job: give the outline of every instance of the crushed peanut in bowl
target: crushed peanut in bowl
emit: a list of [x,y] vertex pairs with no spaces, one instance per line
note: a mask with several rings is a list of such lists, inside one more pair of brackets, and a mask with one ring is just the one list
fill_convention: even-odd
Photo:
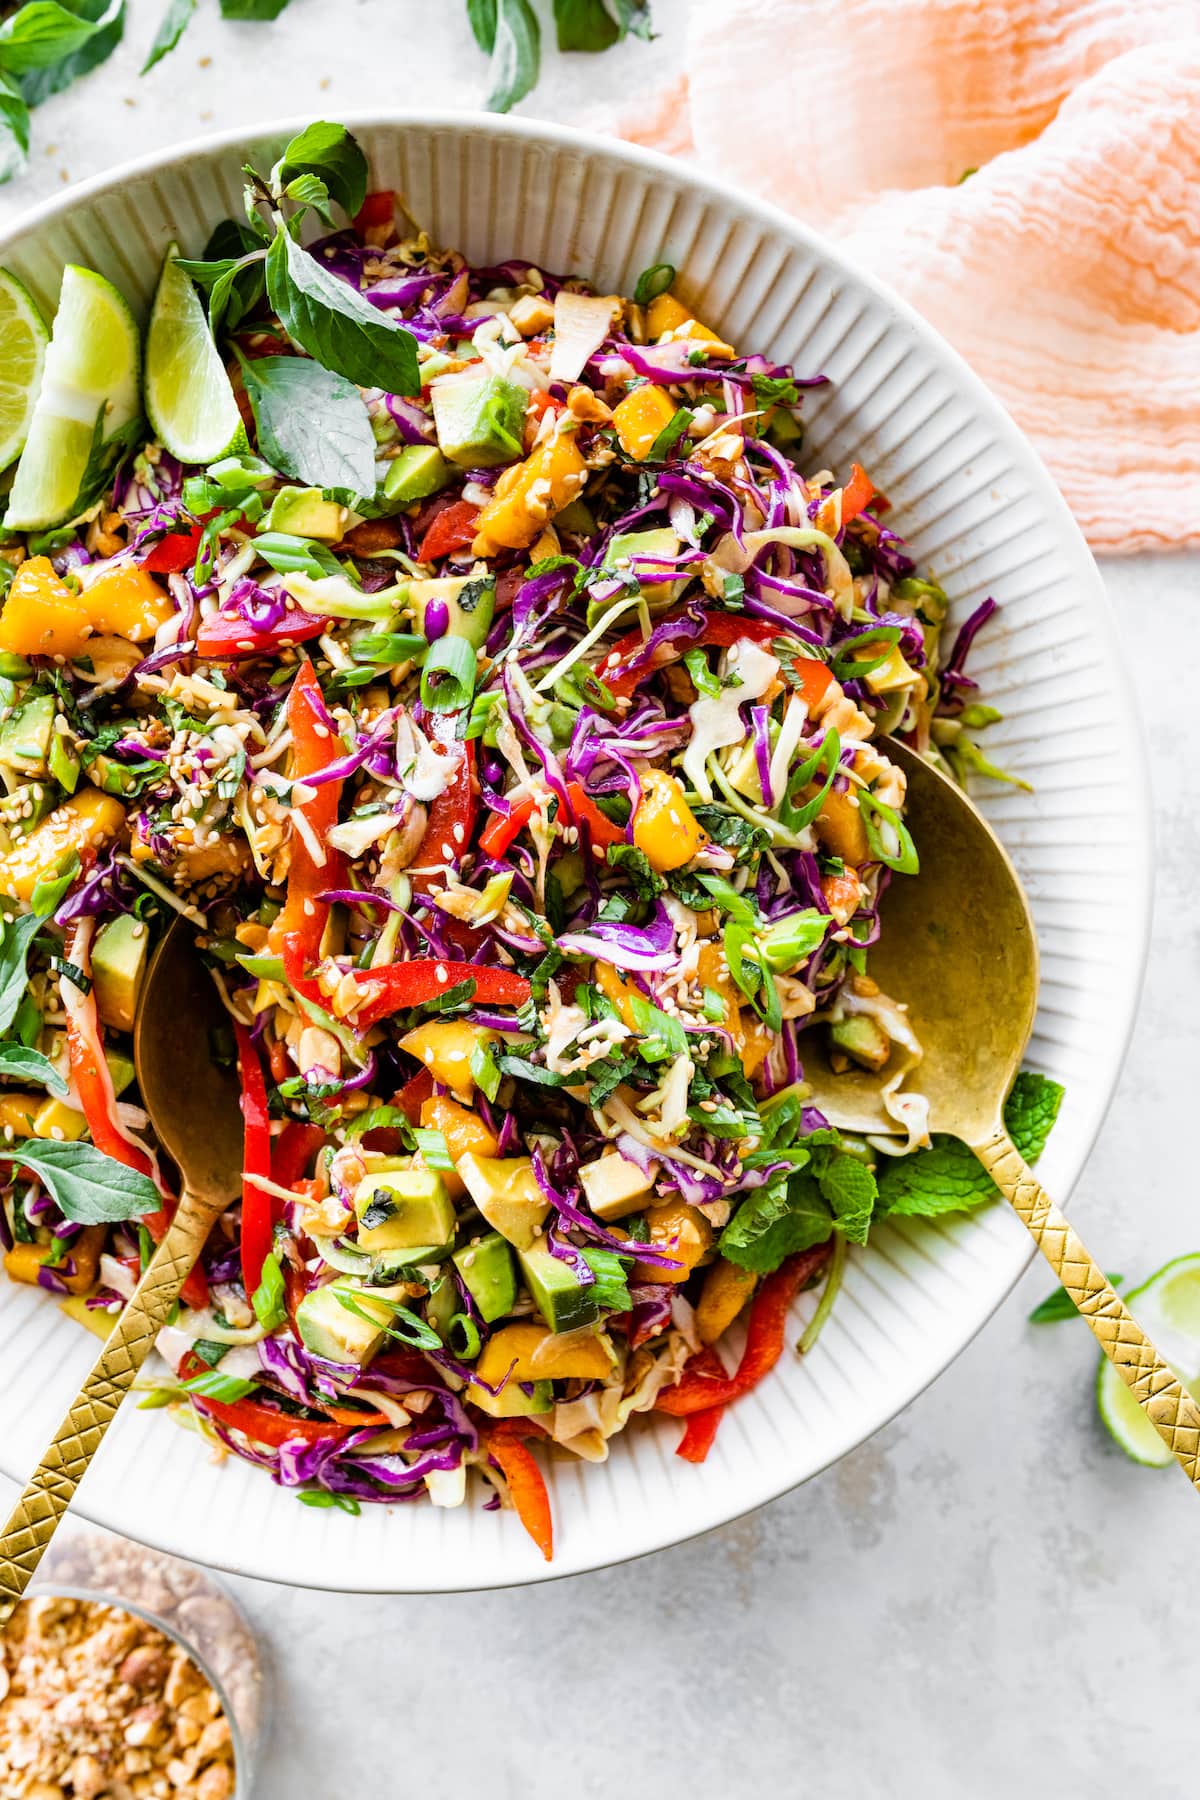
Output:
[[231,1800],[235,1787],[235,1750],[230,1723],[217,1690],[185,1649],[146,1619],[90,1599],[43,1595],[21,1603],[0,1639],[0,1796],[8,1800]]

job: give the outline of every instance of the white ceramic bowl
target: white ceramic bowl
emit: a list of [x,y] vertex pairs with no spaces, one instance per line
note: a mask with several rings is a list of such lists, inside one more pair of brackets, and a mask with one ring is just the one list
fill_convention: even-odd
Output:
[[[894,502],[893,520],[952,595],[957,618],[991,593],[1003,609],[981,639],[971,669],[1006,717],[987,740],[997,758],[1037,784],[1033,794],[991,785],[978,798],[1016,859],[1035,908],[1043,959],[1041,1007],[1029,1061],[1065,1082],[1068,1096],[1041,1169],[1050,1190],[1067,1198],[1110,1101],[1134,1014],[1150,921],[1149,811],[1136,721],[1101,581],[1080,534],[1039,458],[966,365],[905,304],[792,219],[661,158],[549,125],[474,115],[351,119],[371,160],[375,186],[396,188],[431,235],[484,264],[518,255],[628,293],[643,266],[668,259],[700,315],[736,344],[832,377],[830,386],[806,395],[807,466],[861,459]],[[666,1421],[627,1432],[604,1466],[556,1463],[552,1482],[559,1554],[548,1567],[511,1515],[429,1507],[365,1508],[361,1518],[306,1508],[247,1466],[213,1467],[206,1446],[158,1416],[126,1408],[83,1486],[80,1510],[109,1527],[181,1555],[257,1576],[339,1589],[434,1591],[505,1585],[578,1572],[650,1551],[717,1525],[795,1486],[863,1441],[949,1364],[1004,1297],[1032,1254],[1029,1238],[999,1205],[971,1218],[880,1230],[850,1262],[844,1291],[815,1353],[801,1366],[790,1358],[728,1417],[709,1462],[698,1469],[673,1456],[679,1425]],[[169,238],[196,256],[217,219],[239,212],[242,162],[268,164],[299,121],[253,135],[225,134],[132,164],[62,195],[0,241],[0,255],[52,310],[62,264],[75,260],[99,268],[144,308]],[[18,1478],[29,1469],[95,1347],[44,1295],[0,1281],[0,1468]]]

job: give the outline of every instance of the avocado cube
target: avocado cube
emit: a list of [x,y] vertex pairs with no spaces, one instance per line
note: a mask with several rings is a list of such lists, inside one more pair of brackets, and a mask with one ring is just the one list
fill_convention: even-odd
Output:
[[440,1173],[380,1158],[355,1190],[354,1205],[358,1223],[357,1241],[360,1248],[371,1253],[414,1249],[446,1244],[454,1238],[455,1210]]
[[337,502],[326,498],[320,489],[285,486],[275,495],[263,529],[333,543],[341,540],[345,531],[346,509]]
[[[335,1362],[365,1365],[381,1344],[392,1315],[391,1307],[383,1303],[385,1299],[404,1298],[401,1286],[378,1290],[380,1298],[372,1297],[372,1291],[344,1277],[306,1294],[296,1309],[296,1322],[302,1342],[312,1354]],[[354,1310],[342,1304],[342,1295],[352,1301]]]
[[436,445],[409,444],[388,465],[383,484],[383,495],[386,500],[400,507],[430,496],[444,488],[453,479],[454,471]]
[[[671,560],[679,555],[682,542],[675,532],[667,527],[616,534],[610,541],[606,549],[603,567],[608,571],[630,573],[630,560],[635,557],[651,560]],[[641,580],[643,597],[652,608],[669,606],[683,589],[686,577],[657,580],[646,573],[634,570]]]
[[464,576],[412,580],[407,587],[407,596],[421,634],[428,635],[425,624],[426,612],[433,601],[445,606],[449,621],[444,635],[461,637],[479,651],[484,647],[494,616],[495,593],[494,578],[489,576]]
[[607,1221],[619,1219],[641,1209],[654,1186],[654,1177],[645,1175],[636,1163],[614,1150],[579,1168],[580,1180],[590,1208],[599,1219]]
[[516,1274],[512,1251],[507,1241],[497,1232],[493,1231],[475,1242],[456,1251],[453,1260],[484,1321],[490,1323],[506,1316],[512,1311],[517,1295]]
[[469,1151],[457,1159],[456,1169],[477,1209],[492,1227],[519,1251],[529,1249],[535,1244],[550,1207],[535,1178],[531,1157],[503,1159],[479,1156]]
[[107,1044],[104,1047],[105,1060],[113,1086],[114,1094],[119,1097],[133,1082],[136,1072],[135,1065],[131,1057]]
[[462,467],[492,467],[517,461],[523,454],[523,431],[528,395],[524,387],[506,381],[492,373],[471,369],[461,374],[443,377],[433,383],[430,393],[439,447],[449,461]]
[[553,1404],[553,1388],[548,1379],[522,1385],[516,1378],[511,1378],[494,1394],[477,1382],[468,1384],[464,1398],[481,1411],[495,1418],[531,1416],[551,1411]]
[[534,1303],[552,1332],[558,1334],[571,1332],[595,1323],[600,1316],[592,1285],[583,1285],[577,1277],[573,1265],[553,1255],[549,1248],[538,1245],[519,1254],[522,1272]]
[[99,1014],[103,1023],[116,1029],[128,1032],[133,1030],[138,996],[147,964],[150,939],[147,925],[130,915],[121,915],[103,926],[97,935],[92,954],[92,979]]
[[425,1307],[425,1315],[428,1323],[445,1342],[451,1320],[460,1312],[461,1306],[457,1284],[451,1272],[445,1271],[433,1281]]
[[880,1070],[887,1064],[891,1047],[890,1040],[875,1019],[863,1014],[852,1014],[830,1026],[831,1045],[861,1065],[873,1070]]
[[55,731],[56,700],[54,695],[43,695],[27,701],[13,711],[0,727],[0,762],[24,775],[46,776],[49,772],[49,759]]

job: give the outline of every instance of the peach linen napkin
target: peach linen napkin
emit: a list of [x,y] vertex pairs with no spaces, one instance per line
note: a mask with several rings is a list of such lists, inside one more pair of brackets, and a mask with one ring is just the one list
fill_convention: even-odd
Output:
[[1039,448],[1095,550],[1111,552],[1200,544],[1200,0],[695,0],[689,11],[685,73],[678,85],[620,121],[621,134],[698,163],[803,217],[901,291],[971,361]]

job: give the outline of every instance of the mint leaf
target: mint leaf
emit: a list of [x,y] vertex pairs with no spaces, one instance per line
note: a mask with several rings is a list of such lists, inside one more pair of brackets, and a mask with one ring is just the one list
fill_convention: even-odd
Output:
[[878,1195],[878,1187],[875,1175],[865,1163],[847,1154],[833,1154],[816,1176],[822,1197],[831,1209],[838,1229],[850,1242],[865,1244]]
[[265,259],[269,300],[292,340],[322,365],[362,387],[381,387],[392,393],[414,395],[421,390],[415,340],[409,332],[369,303],[304,250],[285,230],[278,232]]
[[144,75],[151,69],[177,45],[188,25],[195,10],[196,0],[169,0],[147,58],[140,72]]
[[365,199],[368,173],[366,159],[354,136],[342,124],[320,121],[309,125],[287,145],[278,168],[278,179],[281,185],[288,183],[295,177],[304,175],[318,177],[328,192],[351,217],[358,213]]
[[250,360],[239,357],[245,388],[254,413],[260,453],[279,471],[312,487],[348,489],[356,494],[373,494],[375,487],[375,443],[367,410],[355,385],[309,358],[273,356]]
[[51,1062],[38,1051],[16,1043],[0,1044],[0,1076],[13,1080],[30,1081],[45,1087],[57,1098],[66,1099],[69,1089]]
[[68,1220],[87,1225],[123,1221],[160,1210],[162,1199],[150,1178],[117,1162],[88,1143],[23,1140],[18,1145],[0,1147],[0,1162],[16,1163],[36,1174]]
[[744,1201],[720,1236],[719,1249],[727,1259],[762,1275],[774,1271],[788,1256],[826,1241],[835,1229],[834,1217],[815,1180],[806,1171],[757,1191]]
[[[879,1215],[930,1217],[971,1209],[998,1197],[997,1187],[968,1148],[955,1138],[934,1133],[931,1148],[888,1160],[879,1180]],[[1023,1070],[1017,1077],[1004,1109],[1005,1123],[1019,1152],[1029,1164],[1038,1160],[1058,1112],[1064,1091],[1060,1084],[1043,1075]]]

